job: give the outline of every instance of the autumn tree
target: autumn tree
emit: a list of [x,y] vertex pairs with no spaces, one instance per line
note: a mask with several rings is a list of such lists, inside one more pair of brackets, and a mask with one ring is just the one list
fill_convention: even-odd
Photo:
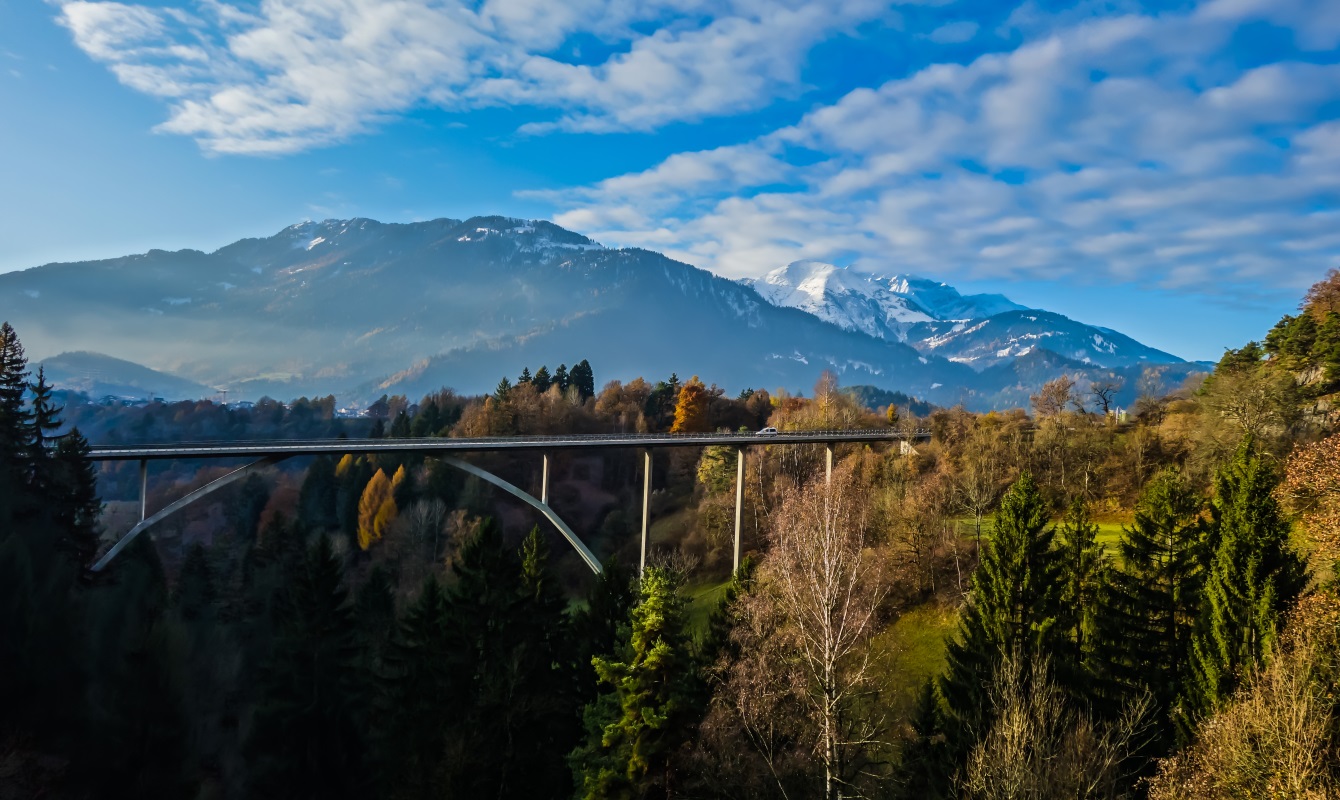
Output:
[[1340,268],[1333,267],[1328,272],[1326,277],[1312,286],[1305,296],[1300,308],[1319,323],[1323,321],[1329,313],[1340,313]]
[[696,374],[680,388],[674,414],[674,421],[671,429],[671,433],[696,433],[710,430],[708,422],[708,407],[709,397],[706,388]]
[[366,486],[359,502],[358,513],[358,544],[362,550],[367,550],[373,542],[380,540],[396,517],[397,511],[394,498],[392,481],[387,478],[383,470],[378,469]]
[[1333,561],[1340,558],[1340,432],[1322,441],[1298,447],[1289,456],[1284,468],[1284,478],[1277,492],[1296,511],[1301,514],[1303,525],[1315,547],[1319,558]]

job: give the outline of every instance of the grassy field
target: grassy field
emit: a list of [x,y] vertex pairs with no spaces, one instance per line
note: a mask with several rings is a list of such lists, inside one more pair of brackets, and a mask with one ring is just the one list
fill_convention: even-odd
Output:
[[957,612],[952,608],[936,604],[926,604],[910,609],[872,640],[872,650],[876,658],[877,678],[886,702],[894,718],[908,718],[913,710],[918,692],[925,681],[942,673],[944,668],[947,638],[951,636],[957,623]]
[[725,593],[728,581],[691,583],[684,587],[684,594],[687,598],[686,611],[690,630],[694,633],[700,633],[706,631],[711,612],[717,607]]
[[[1097,541],[1105,547],[1109,553],[1115,556],[1122,532],[1122,526],[1130,524],[1128,519],[1114,518],[1106,518],[1095,521],[1098,527]],[[975,525],[971,518],[955,520],[959,530],[963,538],[972,538],[975,534]],[[988,517],[983,519],[982,530],[984,539],[990,535],[993,518]],[[1059,527],[1061,520],[1054,520],[1053,524]]]

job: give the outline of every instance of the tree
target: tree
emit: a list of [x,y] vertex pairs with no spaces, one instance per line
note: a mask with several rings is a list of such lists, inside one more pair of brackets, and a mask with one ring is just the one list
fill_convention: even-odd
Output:
[[1064,614],[1065,637],[1069,646],[1066,652],[1057,655],[1055,659],[1059,680],[1065,688],[1080,689],[1092,685],[1091,675],[1097,671],[1096,656],[1099,620],[1104,610],[1104,592],[1109,583],[1110,562],[1102,546],[1097,540],[1098,526],[1093,523],[1083,502],[1077,499],[1069,507],[1064,521],[1059,530],[1058,547],[1063,585],[1060,599]]
[[547,366],[541,366],[534,375],[532,383],[538,393],[543,394],[548,390],[552,382],[552,379]]
[[1249,438],[1239,448],[1233,460],[1215,476],[1215,496],[1211,505],[1213,520],[1211,540],[1215,545],[1205,584],[1204,595],[1191,650],[1191,678],[1186,689],[1190,720],[1220,708],[1229,699],[1240,680],[1261,663],[1276,641],[1282,613],[1292,605],[1307,583],[1306,562],[1290,545],[1290,525],[1272,494],[1280,480],[1274,468],[1255,452]]
[[671,429],[671,433],[686,433],[705,432],[709,430],[707,418],[709,397],[706,388],[696,374],[679,391],[674,413],[674,421]]
[[362,732],[366,682],[359,668],[362,658],[354,617],[343,582],[343,570],[325,535],[306,554],[278,614],[279,634],[263,674],[261,700],[257,708],[247,749],[252,757],[253,783],[251,790],[256,796],[295,798],[353,798],[365,796],[367,775],[365,769],[366,747]]
[[362,494],[358,508],[358,544],[362,550],[367,550],[373,542],[380,540],[397,514],[393,493],[392,483],[386,476],[383,470],[378,469],[369,481]]
[[533,379],[528,367],[524,367],[516,382],[518,386],[532,383]]
[[1125,384],[1124,378],[1111,373],[1108,376],[1099,378],[1092,381],[1090,390],[1105,416],[1111,413],[1114,400]]
[[600,682],[610,688],[586,710],[587,741],[575,750],[570,758],[578,797],[594,799],[612,797],[670,797],[673,789],[669,767],[671,754],[688,739],[693,721],[685,712],[693,708],[693,663],[685,628],[684,601],[678,590],[678,579],[665,568],[649,567],[640,581],[640,602],[632,609],[629,630],[614,656],[592,658]]
[[30,449],[32,415],[25,406],[25,396],[27,392],[27,359],[16,333],[7,321],[0,325],[0,531],[8,532],[11,528],[10,523],[22,510],[27,498],[28,467],[25,459]]
[[565,364],[560,364],[553,373],[553,384],[559,388],[560,393],[566,392],[570,382],[570,378],[567,368]]
[[339,482],[336,476],[335,464],[329,457],[322,455],[316,457],[307,471],[300,490],[297,516],[305,524],[317,530],[329,530],[338,526],[337,508],[339,492]]
[[1340,557],[1340,432],[1322,441],[1298,447],[1291,453],[1286,462],[1284,479],[1277,491],[1301,516],[1305,528],[1316,549],[1316,555],[1320,558],[1334,560]]
[[1030,474],[1026,472],[1007,490],[995,519],[993,535],[986,541],[962,615],[957,637],[948,643],[948,669],[940,684],[949,714],[947,732],[952,747],[961,754],[990,726],[990,706],[983,689],[982,677],[995,674],[1006,656],[1014,653],[1031,671],[1034,660],[1053,656],[1064,648],[1063,628],[1056,623],[1064,615],[1060,606],[1062,565],[1053,547],[1054,529],[1049,527],[1047,508]]
[[583,402],[595,395],[593,371],[588,361],[584,359],[574,366],[569,375],[569,383],[576,388],[579,398]]
[[1323,321],[1328,313],[1335,312],[1340,314],[1340,268],[1333,267],[1328,272],[1325,278],[1312,286],[1305,296],[1300,308],[1319,322]]
[[1073,403],[1075,382],[1066,375],[1044,383],[1038,394],[1029,397],[1036,415],[1041,418],[1049,418],[1059,416]]
[[1123,527],[1119,553],[1112,575],[1102,627],[1103,664],[1114,707],[1121,698],[1136,696],[1147,690],[1152,692],[1156,714],[1167,720],[1187,675],[1191,635],[1200,604],[1206,532],[1201,516],[1202,503],[1182,475],[1167,469],[1155,475],[1144,488],[1131,525]]
[[51,474],[49,491],[51,520],[59,539],[59,545],[81,569],[90,565],[99,545],[98,523],[101,510],[101,502],[97,494],[97,480],[95,468],[89,458],[90,446],[77,427],[60,438],[51,461]]

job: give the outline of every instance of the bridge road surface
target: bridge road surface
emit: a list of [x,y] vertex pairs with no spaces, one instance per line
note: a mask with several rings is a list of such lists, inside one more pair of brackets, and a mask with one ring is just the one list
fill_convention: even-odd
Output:
[[387,452],[412,452],[424,454],[493,451],[539,451],[596,448],[640,448],[723,446],[743,447],[771,444],[832,444],[848,442],[886,442],[906,439],[923,440],[929,438],[929,430],[918,430],[910,435],[899,431],[874,429],[789,432],[775,433],[616,434],[466,438],[336,439],[244,441],[156,444],[90,447],[89,459],[95,461],[137,461],[175,459],[249,458],[355,454]]

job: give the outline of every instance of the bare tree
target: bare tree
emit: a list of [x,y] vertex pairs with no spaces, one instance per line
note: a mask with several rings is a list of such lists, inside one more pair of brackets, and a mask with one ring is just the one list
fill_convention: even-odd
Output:
[[1152,698],[1147,693],[1125,709],[1115,722],[1103,725],[1073,707],[1062,689],[1051,680],[1046,659],[1035,659],[1026,673],[1021,657],[1006,657],[990,685],[990,695],[995,719],[972,753],[958,784],[964,800],[1114,800],[1134,795],[1135,776],[1127,770],[1132,755],[1144,745],[1151,731]]
[[1075,383],[1067,374],[1047,382],[1041,388],[1038,394],[1030,396],[1030,401],[1036,415],[1041,418],[1050,418],[1058,416],[1066,410],[1074,401],[1074,391]]
[[1124,387],[1125,379],[1113,374],[1099,378],[1091,382],[1090,391],[1099,405],[1104,416],[1111,414],[1112,404],[1116,396]]
[[713,704],[733,710],[746,739],[761,755],[782,795],[821,796],[829,800],[860,796],[860,777],[873,753],[884,745],[877,737],[881,721],[870,716],[875,705],[869,702],[875,688],[869,641],[876,629],[877,610],[888,589],[877,580],[878,566],[866,543],[866,506],[849,469],[840,466],[827,484],[822,477],[786,490],[770,531],[770,549],[760,565],[755,591],[738,606],[740,619],[733,633],[738,659],[723,669],[728,675]]

